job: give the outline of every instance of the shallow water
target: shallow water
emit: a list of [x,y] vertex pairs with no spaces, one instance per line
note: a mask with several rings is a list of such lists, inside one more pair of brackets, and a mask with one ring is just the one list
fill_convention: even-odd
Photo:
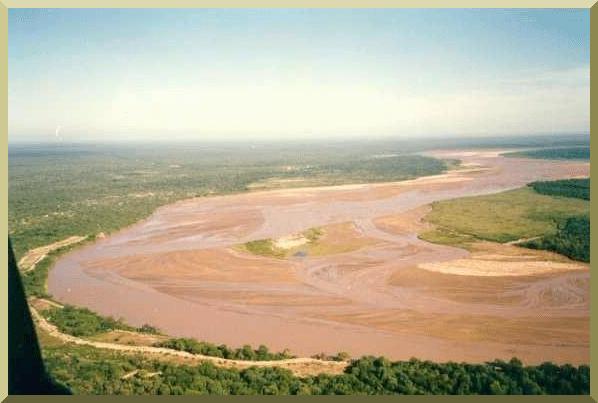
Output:
[[[392,233],[375,226],[373,219],[389,215],[407,215],[412,209],[440,200],[463,196],[485,194],[520,187],[534,180],[589,176],[589,163],[505,158],[494,153],[474,151],[470,153],[438,152],[434,155],[459,158],[465,163],[485,168],[396,183],[280,190],[185,200],[159,209],[146,220],[62,257],[48,276],[49,292],[60,301],[85,306],[98,312],[123,318],[134,325],[149,323],[172,335],[187,336],[234,346],[264,344],[277,351],[286,348],[299,355],[345,351],[353,355],[382,354],[397,359],[417,358],[439,360],[477,361],[518,356],[528,362],[554,361],[585,362],[589,360],[588,271],[577,271],[517,280],[507,287],[497,279],[486,279],[486,286],[495,283],[501,299],[482,301],[450,298],[451,294],[464,291],[448,282],[431,281],[428,272],[417,286],[388,283],[391,276],[399,270],[412,270],[418,263],[445,261],[469,255],[466,251],[420,241],[415,232]],[[318,226],[351,221],[362,236],[377,240],[375,245],[332,256],[303,256],[281,261],[238,253],[229,248],[236,244],[264,238],[277,238]],[[510,331],[498,337],[490,330],[501,324]],[[505,295],[515,296],[516,303],[504,303]],[[448,321],[444,328],[434,325]]]

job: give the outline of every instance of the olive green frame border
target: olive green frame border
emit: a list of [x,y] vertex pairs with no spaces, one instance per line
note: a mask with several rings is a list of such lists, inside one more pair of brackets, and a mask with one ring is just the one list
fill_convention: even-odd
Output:
[[[591,28],[590,33],[590,65],[598,66],[598,7],[593,0],[368,0],[179,0],[0,0],[0,122],[2,129],[0,140],[0,185],[4,194],[0,201],[2,244],[0,248],[0,260],[7,263],[8,257],[8,85],[8,9],[13,8],[581,8],[590,9]],[[4,303],[0,313],[0,399],[11,402],[62,401],[122,401],[145,402],[150,399],[186,401],[197,399],[204,401],[224,401],[230,399],[257,402],[265,399],[281,401],[317,399],[330,399],[348,401],[362,401],[363,396],[331,396],[327,397],[301,396],[279,396],[275,397],[255,396],[222,397],[216,396],[195,397],[99,396],[7,396],[8,365],[7,350],[8,341],[7,284],[5,277],[0,283],[0,290]],[[504,402],[598,402],[598,375],[591,375],[591,396],[402,396],[367,396],[366,400],[385,401],[400,401],[468,402],[481,401]],[[598,298],[591,298],[591,317],[590,322],[591,334],[598,335],[598,319],[595,314],[598,310]],[[590,347],[591,356],[590,365],[598,364],[598,348],[594,342]],[[598,99],[598,81],[590,80],[591,101]],[[591,295],[598,295],[598,276],[591,275]],[[591,227],[591,239],[598,239],[598,225]],[[590,141],[591,154],[598,153],[598,143]],[[591,200],[597,200],[598,188],[591,187]],[[590,121],[590,132],[598,130],[598,121]],[[597,255],[598,241],[591,245],[591,255]],[[598,165],[591,164],[591,176],[598,174]],[[590,113],[595,112],[598,104],[590,102]],[[591,214],[598,210],[591,205]]]

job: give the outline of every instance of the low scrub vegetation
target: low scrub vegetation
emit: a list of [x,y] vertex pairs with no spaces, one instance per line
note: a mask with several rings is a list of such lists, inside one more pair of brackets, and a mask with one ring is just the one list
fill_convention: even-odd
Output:
[[[256,367],[240,370],[218,367],[208,362],[204,362],[197,365],[179,365],[148,359],[142,356],[128,356],[115,352],[100,350],[85,346],[49,346],[44,349],[45,362],[51,375],[75,394],[161,394],[272,395],[395,394],[589,394],[589,366],[556,365],[548,362],[537,366],[525,366],[518,360],[489,362],[485,364],[446,363],[442,364],[416,360],[392,362],[384,358],[366,357],[352,361],[343,374],[296,377],[289,370],[273,367]],[[136,371],[133,376],[124,376]]]
[[69,305],[63,307],[54,307],[43,311],[42,314],[48,321],[56,326],[61,332],[75,336],[91,336],[114,330],[124,330],[156,335],[161,334],[159,329],[147,324],[137,328],[127,325],[123,320],[102,316],[86,308],[82,308]]
[[314,242],[318,240],[324,233],[322,229],[320,228],[315,227],[307,230],[303,232],[303,236],[310,242]]
[[339,362],[343,361],[347,361],[351,358],[349,354],[345,352],[339,352],[339,353],[332,355],[327,354],[325,353],[321,353],[313,355],[312,358],[318,359],[326,361],[335,361]]
[[257,240],[248,242],[242,245],[245,250],[253,254],[269,257],[280,258],[284,258],[286,255],[286,250],[276,247],[273,240],[269,239],[264,239],[262,240]]
[[304,242],[297,245],[286,248],[277,246],[277,242],[271,239],[266,239],[251,241],[237,247],[237,248],[257,255],[282,259],[295,254],[298,252],[308,253],[312,248],[318,246],[317,241],[324,235],[324,231],[320,228],[314,227],[308,229],[297,235],[297,239]]
[[67,305],[62,308],[55,307],[42,312],[43,316],[50,322],[54,324],[61,332],[76,336],[89,336],[108,331],[120,329],[121,330],[135,330],[134,328],[127,325],[122,321],[114,319],[110,317],[103,317],[86,308],[80,308]]
[[46,283],[49,269],[53,265],[57,255],[56,252],[52,252],[38,263],[34,269],[22,274],[22,281],[25,292],[28,297],[49,298],[50,296],[47,291]]
[[216,345],[211,343],[198,341],[194,339],[186,338],[178,338],[156,343],[155,346],[168,348],[181,351],[185,351],[190,353],[218,357],[227,359],[244,360],[259,361],[288,359],[294,357],[287,351],[276,353],[270,352],[266,346],[260,345],[255,351],[251,346],[246,345],[241,348],[233,349],[225,345]]

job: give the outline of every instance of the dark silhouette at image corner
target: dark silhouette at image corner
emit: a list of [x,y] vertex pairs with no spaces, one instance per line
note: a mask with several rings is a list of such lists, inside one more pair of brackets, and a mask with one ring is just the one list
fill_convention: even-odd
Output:
[[52,380],[46,371],[43,361],[38,340],[15,258],[11,243],[9,238],[8,243],[8,374],[8,395],[31,394],[71,394],[68,389]]

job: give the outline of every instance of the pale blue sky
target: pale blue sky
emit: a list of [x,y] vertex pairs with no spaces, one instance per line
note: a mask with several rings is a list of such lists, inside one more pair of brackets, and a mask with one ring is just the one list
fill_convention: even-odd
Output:
[[127,10],[76,10],[10,9],[9,14],[9,141],[92,140],[288,138],[293,137],[395,136],[522,135],[546,133],[585,133],[589,131],[589,10],[580,10]]

